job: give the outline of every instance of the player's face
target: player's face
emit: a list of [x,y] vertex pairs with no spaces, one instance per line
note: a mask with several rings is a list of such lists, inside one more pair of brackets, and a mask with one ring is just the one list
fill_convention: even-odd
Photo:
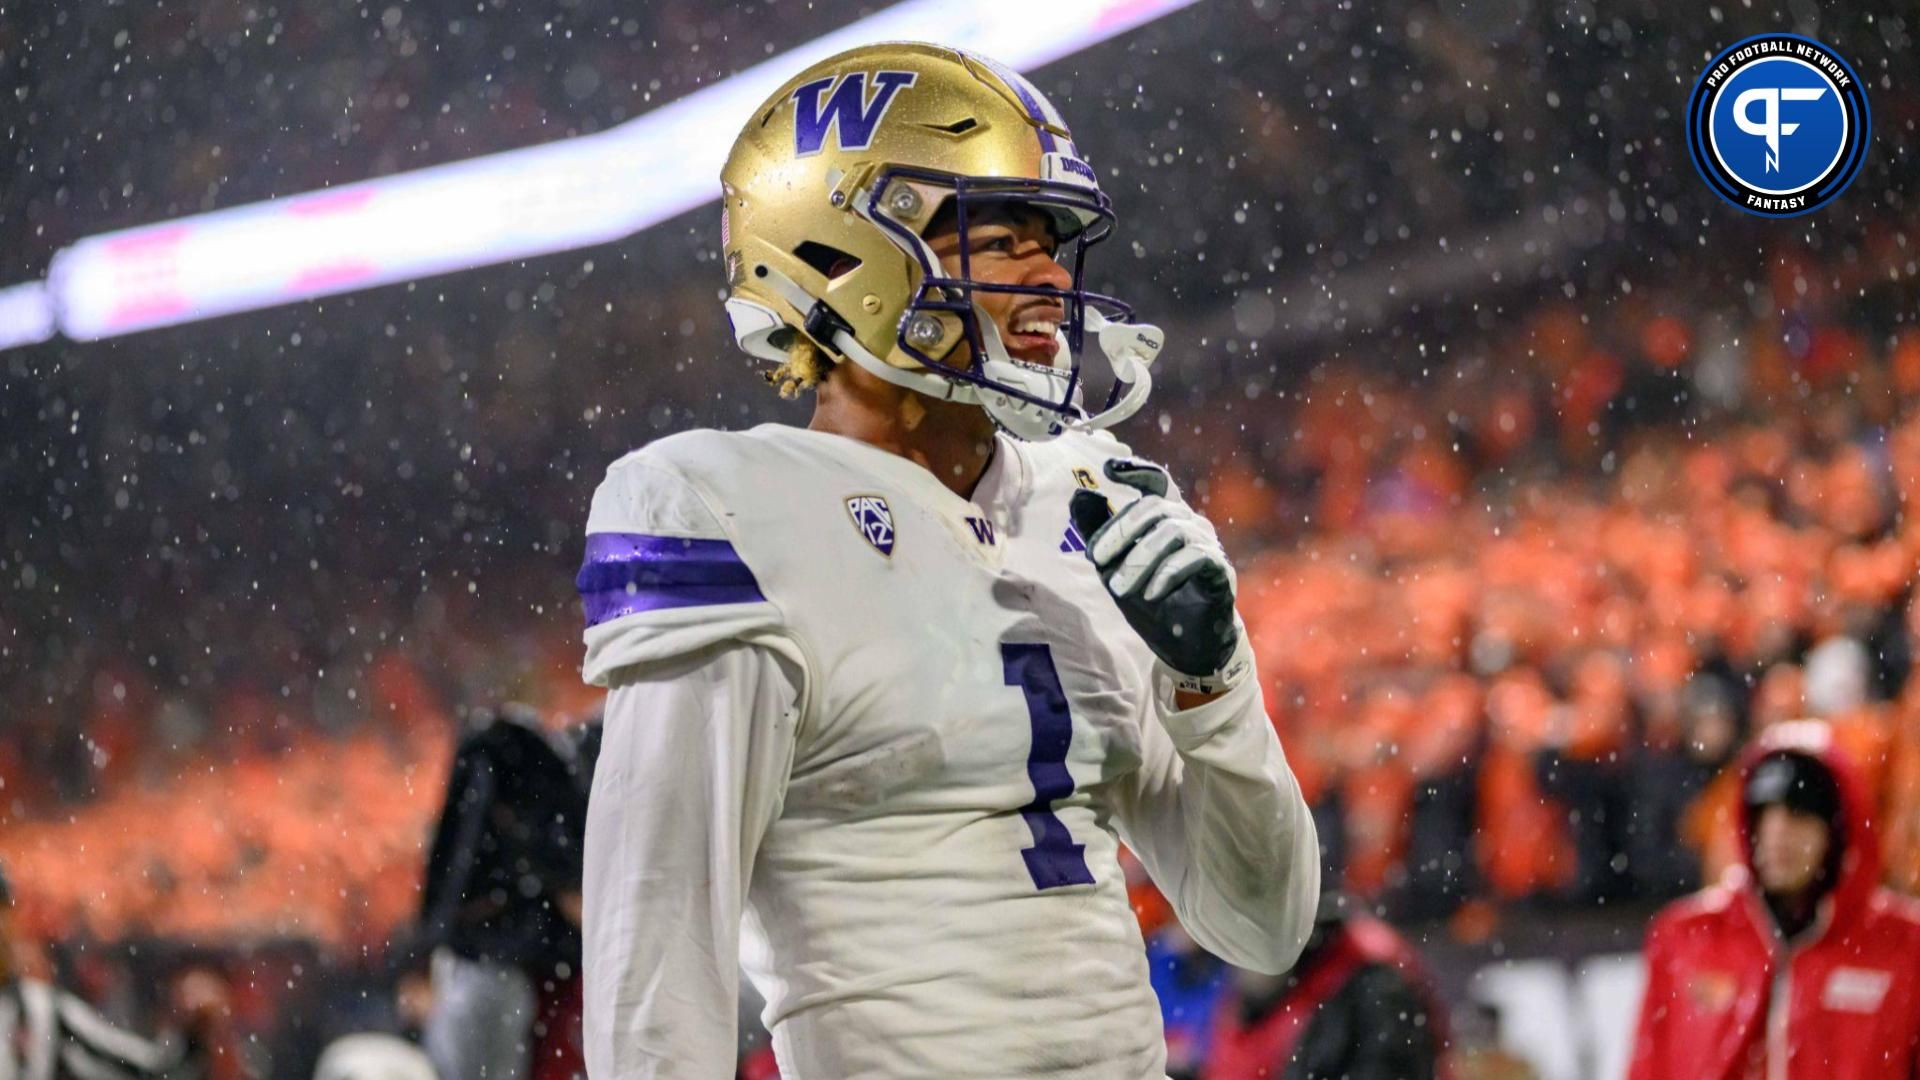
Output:
[[1753,860],[1755,873],[1764,891],[1778,895],[1796,895],[1810,887],[1825,862],[1830,838],[1828,825],[1820,816],[1794,811],[1783,805],[1771,804],[1762,808],[1756,826]]
[[[1005,204],[977,213],[970,211],[966,236],[959,235],[950,217],[931,226],[926,238],[949,275],[960,275],[960,252],[967,252],[967,276],[981,283],[1071,288],[1072,274],[1054,258],[1058,245],[1049,219],[1043,212],[1015,204]],[[1058,363],[1060,344],[1056,331],[1066,316],[1062,304],[1053,298],[984,292],[974,294],[975,304],[991,318],[1010,355],[1018,360],[1047,365]],[[962,351],[948,362],[964,363],[967,358]]]

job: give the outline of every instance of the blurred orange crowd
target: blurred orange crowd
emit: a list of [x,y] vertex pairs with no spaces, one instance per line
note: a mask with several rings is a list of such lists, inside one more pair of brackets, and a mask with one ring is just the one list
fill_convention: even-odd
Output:
[[304,938],[347,948],[383,946],[391,930],[414,915],[424,840],[442,797],[452,744],[445,730],[424,729],[408,740],[367,732],[340,739],[305,733],[284,754],[250,756],[222,767],[197,770],[161,788],[125,787],[62,821],[21,823],[10,827],[0,841],[0,855],[22,888],[24,928],[42,938],[82,931],[104,939],[153,935],[189,941]]
[[[1906,513],[1920,493],[1920,334],[1908,330],[1881,348],[1837,319],[1800,327],[1757,319],[1735,338],[1746,385],[1742,406],[1704,424],[1696,418],[1641,428],[1602,453],[1595,420],[1619,402],[1628,364],[1605,348],[1570,305],[1541,310],[1518,336],[1532,378],[1476,387],[1477,418],[1449,424],[1418,391],[1347,372],[1317,389],[1300,417],[1298,449],[1322,479],[1303,511],[1312,524],[1283,546],[1262,543],[1261,524],[1282,516],[1285,500],[1245,469],[1228,464],[1209,481],[1210,508],[1243,558],[1242,609],[1254,637],[1272,713],[1310,801],[1338,800],[1346,888],[1369,897],[1389,892],[1404,879],[1419,789],[1451,776],[1471,781],[1472,848],[1467,871],[1495,899],[1558,893],[1572,885],[1579,813],[1542,783],[1543,759],[1590,763],[1617,784],[1631,784],[1628,758],[1657,753],[1716,768],[1758,729],[1805,714],[1827,717],[1872,781],[1893,884],[1920,891],[1920,681],[1904,679],[1920,617],[1911,589],[1920,556],[1920,523]],[[1730,816],[1735,793],[1725,772],[1698,792],[1667,842],[1686,846],[1709,878],[1736,856]],[[1695,396],[1692,329],[1679,318],[1639,311],[1639,366]],[[1689,685],[1710,673],[1746,707],[1703,712],[1689,705]],[[1515,447],[1554,444],[1555,468],[1539,468]],[[1478,439],[1476,469],[1458,442],[1462,428]],[[1782,290],[1805,292],[1789,266]]]
[[[372,721],[333,735],[250,694],[228,694],[220,710],[227,733],[186,754],[153,744],[148,713],[163,711],[152,691],[124,672],[100,679],[89,727],[100,763],[102,797],[75,806],[49,802],[41,790],[33,809],[0,828],[0,860],[17,889],[23,932],[41,942],[78,935],[98,940],[157,937],[186,942],[313,941],[335,951],[378,953],[416,917],[426,846],[440,811],[457,732],[453,715],[405,650],[392,649],[370,666],[362,694]],[[548,703],[558,716],[577,715],[587,695],[570,663],[547,666],[520,681],[525,694]],[[42,788],[0,754],[0,788],[13,792]]]

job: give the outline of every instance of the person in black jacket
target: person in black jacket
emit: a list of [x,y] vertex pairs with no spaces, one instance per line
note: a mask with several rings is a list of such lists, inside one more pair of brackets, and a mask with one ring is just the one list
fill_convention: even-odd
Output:
[[1313,934],[1295,969],[1278,977],[1238,971],[1234,990],[1219,1003],[1204,1080],[1446,1080],[1445,1053],[1447,1045],[1446,1020],[1413,947],[1382,921],[1352,909],[1351,901],[1335,891],[1324,894]]
[[570,978],[580,965],[580,861],[586,799],[565,749],[546,734],[536,713],[523,706],[509,705],[476,714],[472,729],[457,748],[444,806],[429,856],[422,901],[421,934],[433,948],[434,1009],[425,1032],[425,1046],[443,1080],[520,1080],[528,1075],[541,986]]

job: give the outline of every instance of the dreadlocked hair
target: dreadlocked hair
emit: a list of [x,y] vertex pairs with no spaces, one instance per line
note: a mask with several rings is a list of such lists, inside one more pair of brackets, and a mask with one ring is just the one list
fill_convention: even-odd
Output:
[[786,359],[774,368],[763,372],[763,377],[785,399],[797,398],[802,391],[816,388],[826,377],[831,364],[812,341],[802,334],[794,333],[787,347]]

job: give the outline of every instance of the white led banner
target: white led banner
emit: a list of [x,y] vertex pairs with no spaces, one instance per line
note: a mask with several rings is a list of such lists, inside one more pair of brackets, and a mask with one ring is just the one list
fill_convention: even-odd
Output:
[[55,254],[48,280],[0,290],[0,348],[44,340],[56,333],[91,340],[617,240],[718,197],[718,173],[732,139],[751,110],[802,67],[858,43],[927,38],[991,56],[1018,70],[1030,70],[1195,2],[1190,0],[907,0],[602,133],[86,238]]

